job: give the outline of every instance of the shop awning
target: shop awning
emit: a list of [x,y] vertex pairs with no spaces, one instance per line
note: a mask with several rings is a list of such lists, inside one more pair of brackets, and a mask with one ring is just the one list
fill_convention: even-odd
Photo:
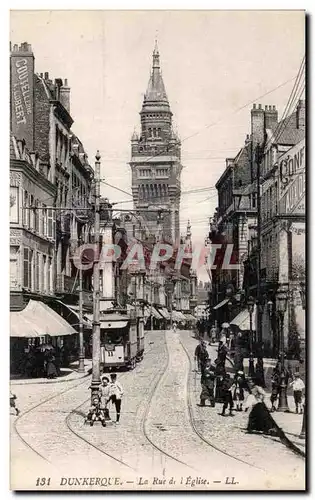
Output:
[[146,321],[147,319],[150,315],[150,309],[149,307],[145,307],[144,310],[144,317]]
[[40,301],[30,300],[24,310],[10,313],[10,337],[18,337],[31,338],[48,335],[52,337],[76,334],[77,332],[71,325],[48,306]]
[[229,300],[230,299],[226,298],[215,306],[214,305],[213,309],[216,310],[224,306]]
[[179,311],[174,311],[173,309],[172,314],[172,319],[177,321],[186,322],[186,319],[184,315]]
[[[80,322],[80,320],[79,307],[77,306],[68,305],[58,300],[55,301],[60,304],[63,309],[63,318],[67,321],[73,325],[79,326]],[[87,328],[91,329],[92,327],[92,323],[84,313],[83,314],[83,324],[84,328]],[[75,323],[73,323],[73,319],[75,319]],[[67,314],[67,310],[68,312],[68,317]]]
[[169,320],[170,319],[170,315],[167,309],[165,308],[161,309],[163,310],[165,319]]
[[[239,327],[239,329],[244,330],[250,331],[250,317],[249,313],[247,309],[243,309],[229,324],[234,325]],[[252,330],[255,331],[256,329],[256,306],[254,306],[254,310],[252,316]]]
[[163,308],[159,308],[158,311],[160,315],[162,315],[163,318],[167,320],[170,318],[169,314],[167,310]]
[[153,306],[151,307],[150,305],[150,315],[153,314],[151,315],[157,319],[163,319],[162,315],[160,314],[159,313]]
[[196,318],[192,315],[190,313],[186,313],[188,314],[185,314],[186,319],[189,321],[196,321]]

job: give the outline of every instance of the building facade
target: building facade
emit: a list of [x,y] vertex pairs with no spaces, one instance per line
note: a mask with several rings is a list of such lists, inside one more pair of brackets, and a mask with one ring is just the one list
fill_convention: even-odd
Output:
[[[12,205],[10,227],[11,231],[24,231],[24,241],[28,232],[32,234],[32,243],[21,250],[25,264],[19,267],[19,281],[13,278],[17,251],[12,251],[12,280],[11,287],[22,289],[26,302],[34,292],[43,292],[71,304],[78,303],[78,271],[72,263],[72,253],[82,239],[88,242],[87,234],[93,222],[86,209],[90,207],[91,187],[93,179],[93,171],[89,164],[82,143],[72,132],[73,119],[70,114],[70,90],[67,80],[56,79],[51,81],[48,73],[35,74],[35,59],[30,44],[24,43],[12,47],[10,58],[11,123],[10,164],[11,200],[17,199],[19,207]],[[91,278],[87,273],[83,278],[85,290],[90,290]]]
[[[279,122],[277,108],[269,105],[264,106],[254,104],[251,113],[251,135],[246,138],[244,146],[235,158],[226,160],[226,168],[216,185],[218,192],[218,208],[212,220],[209,237],[211,243],[221,244],[221,251],[217,251],[216,259],[217,269],[212,270],[212,306],[216,319],[234,322],[235,314],[246,308],[246,301],[249,295],[253,296],[257,306],[253,329],[260,327],[262,338],[262,344],[265,354],[277,356],[279,352],[280,326],[276,303],[277,291],[285,286],[287,290],[288,306],[284,318],[285,350],[291,357],[296,355],[298,340],[305,338],[305,319],[301,301],[301,291],[305,285],[305,101],[299,101],[294,111]],[[221,269],[227,244],[233,244],[232,262],[239,264],[237,269]],[[258,231],[258,214],[260,223],[260,239]],[[248,320],[243,323],[248,326]]]

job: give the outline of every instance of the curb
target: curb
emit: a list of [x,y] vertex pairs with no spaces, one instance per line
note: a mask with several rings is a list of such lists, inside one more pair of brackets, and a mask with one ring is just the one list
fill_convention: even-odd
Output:
[[[67,379],[48,379],[44,381],[35,381],[30,382],[15,380],[10,380],[10,384],[13,386],[20,386],[25,385],[23,386],[32,385],[47,384],[51,384],[64,383],[76,380],[79,380],[86,377],[90,376],[92,372],[92,368],[89,368],[86,373],[84,373],[81,375],[76,377],[72,377]],[[73,372],[79,373],[75,370]]]

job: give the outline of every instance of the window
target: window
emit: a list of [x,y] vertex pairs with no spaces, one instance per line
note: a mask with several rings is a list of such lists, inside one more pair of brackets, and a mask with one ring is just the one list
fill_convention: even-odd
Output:
[[55,225],[56,227],[55,218],[55,210],[51,209],[47,209],[47,234],[48,238],[56,239],[55,238]]
[[47,273],[47,291],[49,294],[52,290],[53,289],[52,284],[52,261],[51,257],[48,258]]
[[36,258],[34,263],[35,269],[35,280],[34,287],[35,291],[39,292],[40,290],[40,256],[39,252],[36,252]]
[[34,203],[35,208],[34,211],[34,228],[36,232],[39,232],[39,217],[40,213],[38,200],[37,199]]
[[19,288],[18,265],[18,253],[19,249],[18,247],[10,246],[10,289],[15,289]]
[[31,289],[32,287],[32,269],[33,251],[25,246],[24,250],[23,269],[23,286],[26,288]]
[[48,290],[47,289],[47,259],[46,255],[43,255],[42,258],[42,290],[45,294]]
[[252,196],[252,208],[256,208],[257,200],[257,198],[256,193],[253,193]]

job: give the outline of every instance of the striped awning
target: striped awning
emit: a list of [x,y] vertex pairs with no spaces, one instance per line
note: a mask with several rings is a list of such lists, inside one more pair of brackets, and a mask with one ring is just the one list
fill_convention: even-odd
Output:
[[226,298],[215,306],[214,305],[213,309],[216,310],[224,306],[229,300],[230,299]]
[[184,315],[179,311],[174,311],[173,309],[172,314],[172,319],[177,321],[186,322],[186,319]]
[[151,307],[150,305],[150,315],[153,314],[151,315],[157,319],[163,319],[163,316],[160,314],[159,313],[153,306]]
[[[250,331],[250,315],[247,309],[243,309],[230,323],[232,325],[238,326],[240,330]],[[255,331],[256,329],[256,306],[255,304],[254,309],[252,316],[252,330]]]

